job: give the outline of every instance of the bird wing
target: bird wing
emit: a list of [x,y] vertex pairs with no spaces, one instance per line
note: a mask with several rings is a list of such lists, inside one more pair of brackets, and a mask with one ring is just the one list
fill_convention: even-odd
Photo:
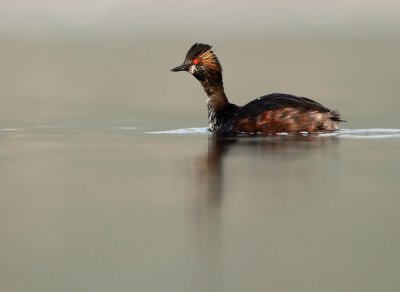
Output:
[[306,111],[315,111],[323,113],[331,113],[331,119],[335,121],[341,121],[340,116],[337,112],[325,107],[319,103],[311,99],[303,97],[296,96],[288,94],[278,93],[273,93],[258,98],[241,107],[239,110],[239,115],[242,117],[250,117],[257,116],[261,114],[266,111],[276,110],[287,107],[288,108],[293,108]]

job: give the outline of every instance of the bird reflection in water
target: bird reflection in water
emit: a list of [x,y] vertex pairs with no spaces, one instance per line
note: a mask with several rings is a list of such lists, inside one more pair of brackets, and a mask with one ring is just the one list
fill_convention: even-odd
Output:
[[[210,135],[208,142],[208,153],[196,160],[197,176],[197,192],[198,199],[206,202],[208,206],[219,206],[222,201],[224,193],[224,159],[228,157],[230,152],[233,154],[243,153],[262,159],[270,158],[279,159],[295,159],[314,152],[314,150],[320,149],[324,149],[335,144],[339,141],[336,137],[322,137],[314,135],[300,135],[264,136],[228,136]],[[256,175],[263,175],[261,172]]]
[[[276,172],[276,164],[285,164],[284,170],[285,172],[293,166],[292,161],[302,157],[315,154],[319,159],[320,149],[329,150],[321,154],[326,155],[334,152],[329,145],[334,145],[338,140],[332,137],[304,136],[300,135],[292,136],[225,136],[210,135],[208,142],[208,152],[195,159],[194,168],[193,201],[190,210],[191,223],[188,233],[192,239],[194,248],[192,255],[196,264],[193,267],[193,281],[197,286],[204,285],[204,278],[208,278],[207,285],[214,288],[207,289],[214,292],[221,289],[214,289],[221,286],[221,274],[224,269],[224,259],[226,244],[224,240],[224,230],[226,226],[222,219],[224,215],[222,205],[224,197],[228,195],[227,190],[238,192],[242,189],[246,190],[243,196],[256,192],[260,186],[256,184],[261,181],[261,188],[271,192],[272,185],[281,185],[281,182],[274,179],[282,179],[282,173]],[[287,175],[299,176],[302,184],[302,175],[308,175],[306,167],[304,174],[297,173],[296,166],[292,173],[283,173]],[[229,182],[237,182],[232,186],[224,183],[225,175],[229,176]],[[299,162],[302,168],[304,162],[300,158]],[[235,158],[245,159],[241,162]],[[311,167],[319,168],[319,164]],[[229,212],[229,208],[225,210]]]

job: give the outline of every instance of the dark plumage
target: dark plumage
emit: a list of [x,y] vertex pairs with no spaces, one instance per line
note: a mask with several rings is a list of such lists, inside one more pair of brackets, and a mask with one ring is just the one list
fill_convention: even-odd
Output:
[[305,131],[310,133],[321,132],[334,131],[338,129],[338,123],[342,121],[339,114],[335,111],[329,109],[317,102],[308,98],[279,93],[274,93],[260,97],[241,107],[230,103],[227,98],[224,91],[222,76],[222,68],[217,57],[213,51],[211,45],[196,43],[190,48],[182,65],[170,70],[174,72],[179,71],[187,71],[200,81],[207,95],[208,116],[209,120],[210,130],[217,133],[255,133],[274,134],[282,132],[293,133]]
[[207,44],[195,43],[188,51],[186,56],[186,60],[192,60],[196,57],[202,53],[203,53],[212,49],[212,47],[211,46]]

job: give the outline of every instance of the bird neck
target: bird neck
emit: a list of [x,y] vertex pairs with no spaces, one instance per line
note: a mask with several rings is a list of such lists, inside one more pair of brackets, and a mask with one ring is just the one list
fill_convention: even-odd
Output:
[[199,80],[201,83],[207,96],[207,104],[209,111],[217,112],[218,110],[222,109],[225,105],[229,103],[227,97],[225,93],[221,74],[218,76],[208,76],[202,80]]

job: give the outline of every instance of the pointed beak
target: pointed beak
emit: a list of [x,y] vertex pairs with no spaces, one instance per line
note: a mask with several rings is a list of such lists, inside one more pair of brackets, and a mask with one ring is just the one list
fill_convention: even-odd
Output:
[[173,72],[184,71],[188,70],[187,69],[187,66],[183,64],[183,65],[176,67],[170,70]]

